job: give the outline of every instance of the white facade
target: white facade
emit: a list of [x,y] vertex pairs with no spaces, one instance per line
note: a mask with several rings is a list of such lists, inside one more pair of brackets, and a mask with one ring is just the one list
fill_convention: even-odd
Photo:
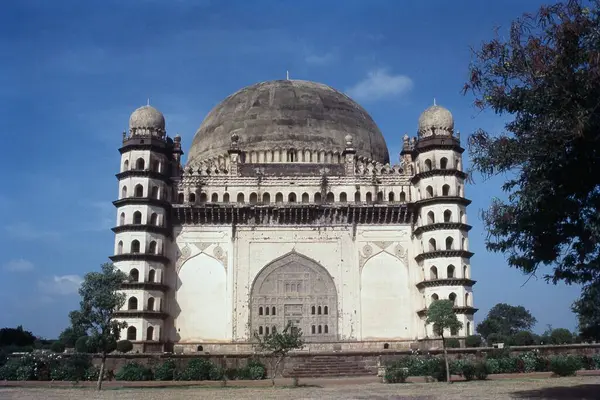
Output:
[[148,124],[138,115],[123,142],[120,172],[113,262],[132,278],[123,288],[128,299],[119,316],[129,324],[122,336],[150,346],[148,351],[167,344],[179,344],[190,349],[205,345],[218,352],[220,345],[247,344],[255,334],[264,335],[291,322],[301,328],[308,343],[412,342],[433,337],[431,326],[424,325],[426,309],[434,299],[453,299],[463,330],[448,333],[455,336],[473,335],[473,300],[466,206],[470,203],[464,197],[465,175],[462,171],[462,150],[448,111],[434,105],[419,118],[419,139],[405,138],[400,163],[392,166],[357,157],[351,134],[345,137],[346,148],[340,153],[305,149],[252,151],[247,153],[237,135],[232,135],[230,151],[205,163],[189,162],[185,168],[180,168],[181,140],[166,138],[163,119],[145,106],[143,112],[152,114]]

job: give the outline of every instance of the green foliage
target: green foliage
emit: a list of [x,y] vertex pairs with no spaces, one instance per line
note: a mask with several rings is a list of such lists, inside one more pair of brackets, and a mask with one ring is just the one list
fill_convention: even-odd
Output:
[[175,361],[169,359],[160,364],[155,368],[154,372],[154,376],[155,380],[160,381],[171,381],[175,379],[175,375],[177,369]]
[[247,375],[249,379],[254,380],[260,380],[266,378],[266,366],[259,361],[254,359],[251,359],[245,368],[248,370]]
[[119,369],[115,376],[116,380],[121,381],[145,381],[152,380],[153,377],[152,372],[149,368],[143,365],[139,364],[135,362],[129,362]]
[[551,331],[550,337],[552,344],[558,344],[556,345],[565,344],[569,344],[573,343],[573,336],[571,332],[567,329],[563,328],[558,328]]
[[571,376],[575,375],[578,370],[582,368],[581,360],[579,357],[572,355],[560,355],[551,357],[550,362],[550,370],[554,373],[560,376]]
[[491,334],[490,333],[486,339],[487,344],[491,347],[493,344],[502,343],[506,343],[508,339],[504,336],[500,334],[494,333]]
[[594,363],[594,369],[599,370],[600,370],[600,354],[595,354],[591,357]]
[[529,330],[534,326],[537,321],[528,310],[521,306],[512,306],[504,303],[500,303],[492,307],[483,321],[477,325],[477,331],[481,336],[487,340],[491,334],[500,335],[504,337],[514,335],[519,332]]
[[189,381],[194,381],[209,380],[211,377],[211,371],[216,367],[213,363],[208,360],[203,358],[197,359],[192,359],[182,371],[178,372],[176,376],[176,380]]
[[409,372],[407,368],[392,366],[388,366],[390,367],[386,367],[384,377],[386,383],[404,383],[409,376]]
[[65,350],[65,345],[59,340],[53,342],[50,348],[53,352],[58,353],[63,353]]
[[433,330],[436,335],[444,336],[443,335],[444,330],[457,330],[461,329],[463,324],[459,321],[453,309],[454,303],[449,300],[435,300],[429,307],[427,311],[427,317],[426,324],[433,324]]
[[91,366],[91,357],[83,354],[76,354],[69,356],[64,356],[60,354],[50,353],[31,353],[18,357],[9,359],[7,363],[0,368],[0,380],[35,380],[42,381],[55,380],[78,381],[86,379],[86,373]]
[[507,338],[508,343],[513,346],[528,346],[536,344],[536,338],[534,334],[528,331],[520,331]]
[[580,299],[575,302],[572,307],[573,312],[577,314],[580,333],[580,335],[583,340],[594,341],[600,341],[600,280],[587,285],[582,290]]
[[465,380],[470,381],[474,378],[476,373],[476,369],[475,364],[469,361],[463,363],[462,367],[459,372],[465,379]]
[[449,348],[460,348],[460,342],[458,339],[454,338],[450,338],[446,339],[446,347]]
[[33,346],[36,338],[31,332],[25,331],[21,325],[16,328],[4,328],[0,329],[0,347],[12,346],[21,347],[29,346]]
[[254,348],[258,351],[270,357],[275,361],[272,370],[273,374],[271,378],[273,386],[274,384],[274,380],[277,375],[280,363],[285,359],[290,351],[297,349],[301,349],[304,345],[304,341],[302,337],[302,332],[300,328],[293,326],[290,321],[280,333],[278,330],[273,329],[270,334],[262,336],[255,332],[254,335],[255,341]]
[[500,367],[498,359],[491,358],[487,358],[485,361],[486,369],[487,370],[489,374],[495,374],[500,372]]
[[469,138],[469,148],[473,169],[487,176],[502,174],[507,177],[502,189],[507,193],[506,200],[495,199],[483,217],[488,233],[486,245],[489,250],[505,254],[509,265],[529,274],[535,273],[540,266],[553,266],[553,272],[544,276],[554,282],[585,283],[599,280],[600,267],[600,197],[599,182],[600,122],[596,101],[600,94],[600,75],[598,71],[598,29],[600,18],[597,2],[574,0],[541,7],[537,14],[526,14],[512,23],[509,35],[494,38],[476,50],[469,68],[469,80],[463,89],[474,94],[476,106],[483,110],[490,109],[499,114],[507,114],[512,117],[505,127],[505,133],[495,136],[480,130]]
[[482,337],[479,335],[470,335],[465,338],[465,347],[473,348],[477,347],[481,347],[482,343]]
[[121,340],[117,342],[116,346],[116,350],[122,353],[127,353],[133,350],[133,344],[131,341],[127,340]]
[[89,353],[94,351],[90,351],[89,341],[89,337],[85,336],[81,336],[83,337],[78,338],[75,343],[75,350],[79,353]]
[[484,361],[480,361],[475,364],[475,377],[479,380],[486,380],[490,372],[488,366],[488,364]]

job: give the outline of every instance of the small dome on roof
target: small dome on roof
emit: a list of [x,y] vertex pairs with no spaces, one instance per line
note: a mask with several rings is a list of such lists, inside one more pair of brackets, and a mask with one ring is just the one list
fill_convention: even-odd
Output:
[[430,136],[434,134],[439,135],[452,135],[454,128],[454,121],[451,112],[442,106],[434,105],[425,110],[419,117],[418,128],[418,132],[420,136]]
[[157,131],[164,132],[165,128],[165,119],[162,113],[155,108],[149,105],[146,105],[135,110],[131,115],[129,121],[129,126],[130,130],[145,129],[153,130]]

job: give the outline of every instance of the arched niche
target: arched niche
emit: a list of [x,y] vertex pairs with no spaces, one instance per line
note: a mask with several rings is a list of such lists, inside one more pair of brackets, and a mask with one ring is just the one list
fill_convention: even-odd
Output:
[[175,325],[180,342],[219,341],[229,339],[231,335],[228,331],[228,323],[229,313],[227,307],[227,297],[226,270],[219,261],[203,253],[202,253],[184,262],[178,273],[178,283],[176,295],[176,300],[180,313],[176,318]]
[[[291,320],[294,326],[302,329],[303,337],[306,341],[332,341],[337,340],[338,330],[338,309],[337,292],[334,281],[326,269],[315,261],[296,252],[292,252],[269,263],[258,273],[252,285],[250,303],[250,337],[259,332],[261,326],[274,326],[279,330],[283,329]],[[311,333],[311,326],[320,324],[329,326],[327,331]],[[311,309],[319,306],[323,309],[327,306],[328,314],[316,315],[311,313]],[[261,307],[265,309],[275,307],[276,314],[267,315],[259,312]]]
[[361,290],[360,294],[361,308],[361,332],[362,340],[402,339],[414,336],[413,318],[414,310],[412,306],[408,269],[401,260],[385,252],[382,252],[371,258],[366,262],[361,271]]

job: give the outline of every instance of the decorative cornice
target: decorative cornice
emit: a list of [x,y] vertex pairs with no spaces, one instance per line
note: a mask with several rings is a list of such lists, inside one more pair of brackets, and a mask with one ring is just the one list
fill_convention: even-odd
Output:
[[417,283],[416,285],[418,289],[422,289],[431,287],[450,286],[462,286],[471,287],[475,285],[476,281],[470,279],[464,278],[446,278],[444,279],[439,279],[427,280]]
[[118,318],[157,318],[164,319],[168,317],[168,313],[164,311],[144,310],[119,310],[114,313],[114,316]]
[[444,258],[457,257],[466,258],[470,258],[475,254],[465,250],[460,250],[441,250],[431,251],[419,254],[415,258],[416,261],[419,262],[425,259]]
[[355,224],[367,225],[376,224],[408,224],[413,222],[414,216],[409,210],[408,206],[402,203],[390,204],[313,204],[278,204],[262,205],[240,204],[218,204],[211,203],[198,205],[174,205],[172,213],[173,223],[185,225],[222,224],[234,224],[255,226],[260,225],[312,225],[317,226],[324,225],[329,226],[336,225],[345,226]]
[[147,232],[159,234],[163,235],[166,237],[171,237],[171,229],[167,227],[148,224],[126,224],[110,228],[114,233],[131,232]]
[[157,290],[165,292],[169,290],[168,285],[162,283],[154,282],[124,282],[121,286],[122,289],[128,289],[132,290],[136,289],[147,290]]
[[113,201],[113,205],[116,207],[127,205],[152,205],[162,207],[166,209],[171,208],[171,203],[167,201],[163,200],[146,197],[127,197],[117,200]]
[[423,137],[419,138],[415,146],[410,153],[415,157],[419,155],[418,154],[437,149],[446,149],[453,150],[461,154],[464,152],[464,148],[461,147],[459,138],[453,136],[437,135],[431,135],[433,136]]
[[[471,315],[475,314],[478,310],[479,309],[469,306],[455,306],[454,305],[453,310],[455,314],[462,314]],[[423,317],[427,315],[427,308],[419,310],[418,309],[417,313],[419,317]]]
[[434,169],[432,170],[418,173],[411,178],[413,184],[417,183],[421,179],[429,178],[437,176],[453,176],[459,178],[466,179],[467,175],[465,172],[454,169]]
[[413,230],[413,233],[416,237],[424,232],[439,230],[459,230],[469,232],[472,228],[472,226],[463,223],[451,222],[443,222],[439,223],[429,224],[418,227]]
[[458,196],[438,196],[419,200],[414,203],[416,207],[420,208],[425,205],[429,205],[443,203],[457,203],[462,205],[467,206],[471,204],[471,200]]
[[140,253],[127,253],[123,254],[114,255],[109,257],[113,262],[126,261],[143,261],[156,262],[160,262],[164,264],[169,264],[170,262],[169,258],[163,255],[158,254]]
[[152,179],[161,180],[167,183],[171,183],[171,178],[168,176],[162,173],[146,169],[147,170],[141,170],[131,169],[118,173],[115,175],[119,180],[131,177],[137,177],[148,178]]

